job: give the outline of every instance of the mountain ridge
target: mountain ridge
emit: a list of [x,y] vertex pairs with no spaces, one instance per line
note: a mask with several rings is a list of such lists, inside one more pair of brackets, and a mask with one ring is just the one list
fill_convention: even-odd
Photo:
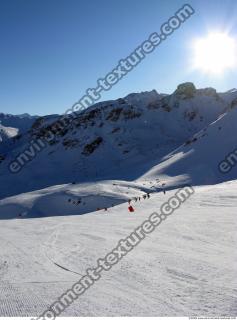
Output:
[[44,139],[61,116],[54,115],[37,118],[26,132],[10,139],[6,142],[0,143],[0,154],[2,158],[0,165],[0,176],[6,188],[0,191],[1,198],[41,189],[56,185],[74,182],[79,183],[109,179],[128,180],[132,181],[142,176],[161,161],[163,157],[187,142],[196,134],[227,112],[234,108],[237,103],[237,91],[233,91],[219,94],[212,88],[198,89],[191,83],[185,83],[178,86],[172,95],[159,94],[155,91],[130,94],[123,98],[98,103],[76,116],[72,123],[67,127],[54,129],[54,138],[48,143],[46,147],[25,162],[20,172],[15,175],[9,172],[8,168],[10,161],[16,161],[21,153],[28,149],[31,142],[40,139]]

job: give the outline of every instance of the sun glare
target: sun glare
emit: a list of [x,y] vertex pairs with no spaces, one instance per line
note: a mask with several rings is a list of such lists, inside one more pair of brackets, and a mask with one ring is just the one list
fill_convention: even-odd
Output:
[[237,52],[236,48],[236,44],[235,40],[226,34],[222,33],[210,33],[207,37],[200,39],[195,42],[194,46],[193,67],[202,71],[206,73],[215,74],[221,74],[228,69],[234,68],[237,64],[236,57]]

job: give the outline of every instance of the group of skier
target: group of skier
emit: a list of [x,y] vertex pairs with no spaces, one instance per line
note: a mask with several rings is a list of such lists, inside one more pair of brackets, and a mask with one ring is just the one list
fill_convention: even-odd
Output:
[[128,200],[128,204],[129,204],[128,208],[129,212],[133,212],[136,210],[132,207],[134,206],[131,206],[131,202],[134,201],[134,202],[141,201],[143,197],[144,201],[145,199],[149,199],[150,197],[150,193],[146,193],[148,194],[144,194],[142,197],[138,196],[140,197],[135,197],[131,199]]
[[[130,212],[134,212],[135,210],[133,206],[131,204],[132,201],[135,201],[136,202],[141,200],[142,197],[144,200],[147,198],[148,200],[150,197],[150,193],[146,193],[148,194],[144,194],[141,198],[140,196],[138,197],[136,197],[131,200],[130,198],[128,201],[128,211]],[[166,194],[166,190],[164,188],[165,184],[162,184],[162,190],[164,194]]]
[[[150,193],[146,193],[146,194],[141,195],[143,196],[133,197],[133,198],[128,200],[128,211],[130,212],[134,212],[135,210],[133,206],[131,204],[132,201],[136,202],[147,199],[150,199]],[[74,205],[79,205],[81,202],[83,206],[84,204],[85,206],[85,202],[82,202],[81,199],[77,200],[77,201],[70,199],[68,199],[68,202],[73,204]],[[103,208],[103,207],[101,208],[97,208],[97,211],[104,210],[104,211],[108,211],[108,209],[107,207]],[[164,189],[165,183],[163,183],[161,188],[164,194],[166,194],[166,190]],[[156,183],[159,183],[159,179],[155,179],[157,180]],[[112,207],[114,207],[114,204],[112,204]]]

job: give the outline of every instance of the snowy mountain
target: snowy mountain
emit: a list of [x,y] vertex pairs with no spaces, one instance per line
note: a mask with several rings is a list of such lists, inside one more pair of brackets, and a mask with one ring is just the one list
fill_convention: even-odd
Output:
[[216,184],[224,181],[237,180],[237,158],[237,154],[230,159],[229,168],[228,172],[222,172],[220,169],[220,163],[226,159],[228,155],[237,150],[236,136],[237,134],[237,103],[236,107],[224,114],[217,120],[196,134],[180,147],[162,159],[161,163],[155,166],[142,177],[145,179],[154,179],[158,177],[162,177],[170,182],[166,184],[171,186],[177,184],[177,181],[198,185],[211,184]]
[[122,99],[98,103],[76,117],[71,125],[62,129],[53,129],[56,137],[39,152],[35,152],[35,157],[29,157],[21,171],[15,174],[10,173],[8,169],[10,163],[16,159],[21,152],[30,148],[31,141],[47,136],[49,128],[53,128],[58,119],[56,115],[37,118],[28,131],[11,139],[8,143],[0,143],[0,154],[2,158],[0,166],[0,176],[5,189],[0,191],[1,198],[57,185],[70,183],[74,181],[78,183],[107,179],[133,180],[137,179],[159,163],[162,158],[186,142],[195,134],[209,125],[233,107],[236,103],[237,93],[233,91],[223,94],[218,94],[213,88],[201,89],[196,89],[192,83],[186,83],[178,86],[177,90],[171,95],[160,95],[154,90],[150,92],[131,94]]
[[[20,134],[12,128],[1,125],[2,135],[7,137],[0,144],[0,234],[1,246],[0,265],[1,299],[0,316],[39,316],[82,277],[87,269],[95,267],[95,262],[109,253],[121,240],[125,239],[155,212],[160,212],[162,207],[172,199],[181,185],[192,184],[194,192],[191,199],[186,199],[177,210],[170,215],[151,233],[108,272],[101,272],[100,285],[95,285],[77,299],[63,312],[62,316],[153,316],[228,317],[236,315],[236,213],[237,170],[234,162],[227,174],[220,171],[220,164],[232,151],[236,150],[237,90],[217,94],[213,88],[197,89],[190,82],[179,86],[172,95],[159,94],[155,91],[133,94],[121,99],[99,103],[77,116],[68,128],[56,128],[59,117],[55,115],[37,118],[25,132]],[[29,157],[21,171],[15,174],[8,171],[9,163],[27,148]],[[55,132],[55,137],[39,152],[34,154],[32,141],[48,136],[49,128]],[[130,200],[135,212],[128,212]]]
[[[104,206],[106,202],[115,204],[127,200],[129,196],[120,190],[111,196],[107,189],[112,188],[114,180],[119,180],[116,187],[124,189],[124,183],[135,195],[138,190],[143,190],[143,183],[149,181],[151,187],[157,179],[161,179],[167,188],[183,184],[188,182],[194,184],[211,184],[237,178],[234,169],[228,176],[218,172],[218,164],[235,146],[236,114],[237,94],[235,90],[219,94],[213,88],[201,89],[196,89],[193,84],[187,83],[178,86],[177,90],[171,95],[160,95],[155,91],[133,94],[121,99],[99,103],[91,107],[85,112],[78,115],[69,127],[55,130],[55,138],[31,159],[30,157],[20,172],[14,174],[9,172],[9,163],[16,158],[20,153],[28,148],[31,141],[47,135],[47,129],[53,128],[59,116],[54,115],[37,118],[28,132],[0,144],[0,153],[1,157],[0,172],[1,182],[5,187],[0,191],[1,199],[11,196],[31,192],[27,197],[28,202],[20,201],[20,209],[18,199],[6,203],[12,213],[12,207],[17,207],[16,211],[40,216],[45,214],[46,205],[49,200],[57,214],[66,214],[73,213],[71,206],[59,208],[61,202],[65,202],[65,194],[83,193],[83,188],[87,185],[88,192],[95,195],[92,182],[103,185],[103,180],[107,180],[105,196],[106,200],[101,204],[100,196],[89,203],[94,203],[92,207],[86,205],[81,209],[76,208],[74,213],[85,213],[95,210],[97,206]],[[6,211],[5,201],[2,206]],[[76,182],[76,188],[71,184]],[[40,205],[45,202],[43,209]]]
[[18,135],[19,131],[20,130],[16,128],[6,127],[0,124],[0,143],[14,137]]
[[[27,113],[19,115],[15,115],[0,113],[0,124],[1,128],[0,135],[0,142],[17,135],[22,134],[27,132],[38,117],[39,116],[31,116]],[[3,129],[6,128],[8,129]]]

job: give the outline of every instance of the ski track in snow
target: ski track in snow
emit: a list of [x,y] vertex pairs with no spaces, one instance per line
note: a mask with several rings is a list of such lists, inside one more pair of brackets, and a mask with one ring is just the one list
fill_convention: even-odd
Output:
[[[150,235],[108,272],[101,272],[102,278],[64,312],[62,316],[206,316],[237,316],[237,286],[236,273],[237,269],[236,232],[237,182],[228,182],[216,186],[196,187],[196,193],[178,210],[164,222]],[[135,213],[128,213],[127,204],[121,204],[109,209],[108,213],[98,212],[77,216],[53,217],[38,219],[0,220],[1,247],[0,262],[0,316],[38,316],[78,280],[79,275],[84,275],[87,268],[96,266],[97,259],[102,258],[114,248],[119,240],[126,237],[167,199],[176,191],[168,191],[165,196],[163,193],[152,194],[150,199],[134,204]]]

